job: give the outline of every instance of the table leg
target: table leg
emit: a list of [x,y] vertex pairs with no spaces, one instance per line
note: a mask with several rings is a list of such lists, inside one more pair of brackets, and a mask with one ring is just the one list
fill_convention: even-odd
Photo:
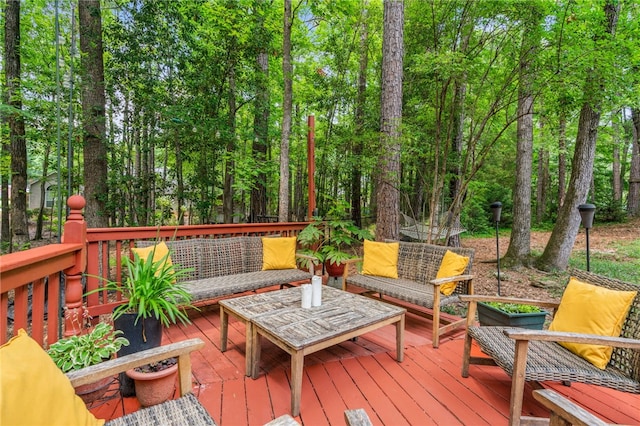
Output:
[[229,317],[223,306],[220,306],[220,318],[221,324],[220,326],[221,352],[225,352],[227,348],[228,326]]
[[396,322],[396,340],[397,360],[399,363],[403,361],[404,337],[405,321],[405,315],[403,314],[398,322]]
[[254,326],[251,321],[247,322],[247,327],[250,328],[251,338],[247,340],[247,347],[246,358],[250,360],[246,367],[252,378],[256,379],[258,376],[260,362],[261,350],[261,344],[260,337],[257,331],[257,327]]
[[300,413],[300,406],[302,383],[303,374],[304,356],[302,352],[296,351],[291,356],[291,406],[292,416],[298,416]]
[[[245,325],[245,375],[248,377],[253,377],[253,371],[254,353],[256,345],[256,341],[260,337],[256,334],[254,338],[254,327],[251,321],[247,321]],[[259,366],[259,361],[260,355],[258,352],[256,364]],[[257,377],[257,370],[256,375]]]

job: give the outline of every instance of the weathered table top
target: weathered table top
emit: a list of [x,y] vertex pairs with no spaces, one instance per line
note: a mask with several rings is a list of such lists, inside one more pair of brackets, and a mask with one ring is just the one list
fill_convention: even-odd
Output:
[[220,302],[225,308],[249,320],[262,329],[277,336],[293,349],[300,349],[308,345],[332,338],[403,314],[406,309],[326,286],[322,286],[322,306],[309,308],[301,308],[301,288],[299,287],[224,300]]

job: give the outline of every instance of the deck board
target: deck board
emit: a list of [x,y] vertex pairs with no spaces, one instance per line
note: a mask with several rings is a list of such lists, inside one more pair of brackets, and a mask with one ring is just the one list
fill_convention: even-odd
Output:
[[[498,367],[471,365],[469,378],[460,377],[464,333],[459,331],[443,336],[439,350],[431,347],[430,321],[408,314],[405,329],[405,360],[399,364],[395,359],[395,326],[389,326],[313,354],[305,358],[300,416],[295,419],[306,425],[344,425],[343,410],[364,408],[374,425],[498,425],[507,423],[511,379]],[[244,369],[245,330],[242,323],[231,318],[229,325],[229,341],[226,353],[220,352],[220,321],[218,308],[208,308],[189,313],[193,324],[172,326],[164,331],[163,344],[199,336],[205,343],[205,348],[192,354],[194,393],[219,425],[260,425],[290,411],[290,357],[270,342],[263,341],[260,373],[256,380],[246,377]],[[640,424],[640,396],[583,384],[573,384],[569,387],[553,383],[547,385],[610,423]],[[526,385],[523,414],[548,417],[548,412],[531,396],[532,388]],[[100,418],[112,418],[122,415],[122,405],[116,399],[91,410]],[[124,412],[131,412],[139,408],[136,398],[124,398]]]

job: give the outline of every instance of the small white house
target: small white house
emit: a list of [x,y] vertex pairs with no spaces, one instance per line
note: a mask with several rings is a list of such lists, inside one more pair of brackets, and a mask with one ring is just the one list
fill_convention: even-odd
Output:
[[[57,195],[57,172],[49,173],[44,180],[45,184],[45,189],[44,193],[45,199],[44,207],[49,208],[55,207],[54,206],[55,199]],[[32,180],[28,185],[28,209],[38,209],[40,206],[42,191],[41,193],[42,178],[36,180]]]

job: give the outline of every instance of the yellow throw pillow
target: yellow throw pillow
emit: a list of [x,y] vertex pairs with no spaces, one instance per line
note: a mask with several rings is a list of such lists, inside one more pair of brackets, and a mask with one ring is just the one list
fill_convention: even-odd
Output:
[[[617,291],[582,282],[572,277],[569,282],[564,292],[559,306],[553,320],[549,326],[549,330],[616,337],[620,336],[621,330],[631,304],[637,293],[633,291]],[[560,342],[565,348],[587,360],[600,369],[605,369],[610,359],[613,350],[611,346],[607,346]]]
[[104,420],[97,419],[87,409],[81,398],[77,396],[70,382],[40,345],[21,328],[17,335],[0,347],[0,424],[5,425],[104,425]]
[[280,237],[276,238],[270,237],[262,237],[263,253],[263,263],[262,270],[269,270],[292,269],[296,269],[296,260],[295,256],[297,237]]
[[[452,277],[463,274],[469,262],[469,257],[459,255],[449,250],[448,249],[442,259],[441,263],[435,279],[442,278]],[[440,292],[445,295],[451,295],[457,286],[457,282],[447,282],[440,285]]]
[[398,278],[398,263],[399,243],[388,243],[365,240],[363,249],[364,253],[362,274],[369,275],[392,278]]
[[[155,263],[167,256],[164,264],[160,265],[160,269],[166,265],[169,266],[173,266],[172,261],[170,256],[168,247],[164,241],[155,245],[147,247],[141,248],[132,248],[131,251],[139,256],[142,261],[146,261],[151,253],[153,253],[152,262]],[[156,276],[160,274],[160,272],[158,269],[155,274]],[[174,270],[171,270],[172,275],[173,274]]]

